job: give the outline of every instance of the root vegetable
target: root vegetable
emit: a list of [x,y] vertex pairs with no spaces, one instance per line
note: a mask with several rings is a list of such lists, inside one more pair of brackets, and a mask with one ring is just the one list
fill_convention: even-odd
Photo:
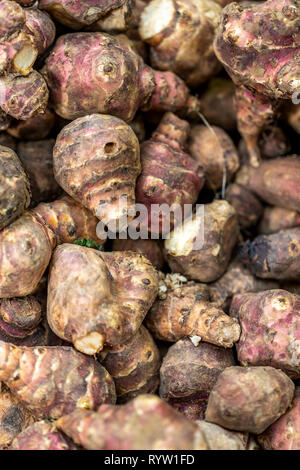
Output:
[[16,398],[38,418],[51,418],[56,419],[71,412],[76,408],[97,409],[102,403],[115,403],[115,387],[112,379],[106,370],[94,360],[68,347],[41,347],[33,348],[16,346],[0,341],[0,379],[5,383]]
[[282,371],[269,367],[227,367],[220,375],[209,397],[205,420],[232,430],[238,431],[251,432],[255,434],[260,434],[286,412],[292,401],[294,393],[294,384]]
[[152,264],[157,270],[161,270],[164,264],[164,260],[162,250],[160,245],[158,241],[152,240],[146,240],[140,239],[134,240],[128,239],[124,240],[120,239],[115,239],[112,246],[113,251],[131,251],[139,253],[146,257]]
[[160,70],[170,70],[184,79],[189,86],[196,87],[203,83],[220,71],[220,65],[216,58],[213,48],[213,43],[215,32],[220,20],[222,9],[212,0],[177,0],[152,0],[142,11],[139,28],[141,39],[150,45],[150,57],[152,66]]
[[160,371],[160,386],[159,393],[160,397],[169,403],[176,409],[181,412],[189,419],[204,419],[205,411],[209,394],[215,384],[220,373],[227,367],[235,365],[232,350],[222,348],[206,343],[200,342],[196,348],[190,339],[186,338],[180,340],[170,347],[163,361]]
[[262,219],[259,225],[259,234],[270,234],[275,233],[281,230],[300,226],[300,213],[293,210],[284,209],[279,207],[265,207]]
[[45,111],[47,106],[49,94],[46,83],[42,75],[35,71],[32,71],[28,76],[18,76],[11,74],[4,77],[0,77],[0,106],[4,112],[16,119],[22,120],[26,120],[38,114],[43,114]]
[[76,446],[65,436],[56,429],[54,424],[48,421],[39,421],[28,427],[17,435],[10,446],[9,450],[19,450],[23,451],[28,450],[48,450],[46,451],[52,450],[56,451],[63,450],[76,450]]
[[167,260],[172,271],[181,273],[188,278],[202,282],[213,282],[225,272],[230,259],[231,254],[237,240],[239,231],[236,212],[232,206],[225,201],[215,200],[213,203],[204,205],[204,218],[198,212],[192,216],[189,220],[185,220],[183,225],[177,227],[170,234],[170,238],[165,240],[165,250]]
[[295,210],[300,212],[300,158],[294,155],[288,157],[262,161],[259,168],[244,167],[237,173],[236,182],[246,187],[270,205],[275,205],[286,209]]
[[127,122],[132,120],[138,108],[145,110],[149,109],[175,112],[179,110],[185,111],[189,114],[196,114],[199,109],[199,103],[196,97],[191,96],[187,87],[181,79],[171,72],[158,72],[145,65],[141,57],[136,54],[129,40],[124,36],[113,37],[103,33],[75,33],[62,36],[58,39],[47,60],[43,72],[51,93],[52,104],[56,113],[66,119],[75,119],[88,114],[97,113],[109,114],[120,118]]
[[200,98],[201,102],[201,111],[207,120],[212,125],[217,126],[223,129],[227,132],[231,132],[235,130],[237,125],[236,120],[236,113],[234,105],[235,86],[231,80],[220,77],[211,79]]
[[0,146],[0,231],[19,217],[30,204],[30,185],[26,174],[15,152],[8,147]]
[[135,0],[123,0],[120,7],[112,10],[106,15],[85,29],[89,31],[103,32],[115,34],[120,33],[126,32],[131,26],[133,18],[133,10],[135,7]]
[[55,250],[52,260],[48,288],[47,316],[50,327],[60,337],[74,344],[75,348],[86,354],[94,354],[101,351],[105,345],[114,348],[125,342],[136,333],[153,302],[157,293],[158,285],[157,273],[149,261],[141,255],[131,252],[102,252],[77,245],[65,244]]
[[206,180],[206,186],[214,191],[216,191],[221,188],[225,178],[225,182],[229,182],[239,168],[239,157],[233,142],[227,133],[222,129],[214,126],[209,128],[204,125],[196,125],[191,131],[188,148],[191,155],[204,169]]
[[133,336],[124,344],[116,347],[111,351],[103,351],[104,359],[101,361],[101,354],[99,360],[115,381],[118,403],[125,403],[141,394],[148,393],[154,393],[158,387],[159,383],[159,378],[160,356],[158,349],[151,335],[145,327],[141,326],[137,333]]
[[130,126],[116,117],[96,114],[78,119],[64,127],[58,137],[54,148],[53,157],[54,172],[56,180],[65,191],[91,211],[108,226],[117,224],[117,230],[121,230],[124,224],[128,224],[127,220],[132,220],[134,215],[129,216],[129,207],[135,203],[135,187],[136,179],[141,170],[139,146],[138,140]]
[[24,140],[33,141],[44,139],[49,135],[55,123],[55,114],[51,110],[47,109],[44,114],[40,114],[29,119],[24,121],[15,121],[11,123],[7,131],[10,135],[18,139]]
[[53,169],[53,148],[55,143],[54,139],[47,139],[49,140],[44,140],[29,142],[21,142],[18,144],[17,151],[19,157],[27,173],[29,178],[32,197],[32,203],[35,205],[42,201],[47,201],[55,199],[60,193],[61,189],[54,178]]
[[0,395],[0,450],[6,449],[10,445],[13,440],[17,436],[29,426],[33,424],[35,420],[32,414],[6,389],[3,386]]
[[241,335],[239,340],[236,344],[238,359],[241,364],[245,366],[255,366],[264,365],[282,369],[285,373],[293,378],[300,378],[300,366],[298,333],[300,324],[300,297],[280,289],[275,289],[257,293],[251,293],[241,294],[234,297],[231,307],[231,315],[239,319],[241,327]]
[[208,448],[202,432],[195,423],[188,420],[158,397],[153,395],[141,395],[125,405],[117,406],[104,405],[100,407],[97,413],[85,410],[78,410],[58,420],[57,426],[77,443],[90,450],[141,450],[145,449],[152,450],[204,450]]
[[33,211],[25,212],[24,215],[0,232],[0,298],[7,298],[25,296],[34,292],[49,263],[52,252],[56,245],[67,242],[71,243],[81,237],[96,239],[96,231],[97,219],[85,209],[70,198],[65,197],[52,203],[39,204]]
[[242,4],[232,3],[224,8],[222,18],[215,41],[215,50],[216,54],[237,86],[238,124],[239,129],[247,145],[251,164],[256,167],[259,163],[259,150],[257,146],[257,138],[264,126],[274,117],[277,101],[281,99],[291,99],[293,94],[299,87],[299,74],[300,70],[299,53],[299,29],[298,25],[299,11],[299,3],[292,0],[269,0],[265,2],[249,2]]
[[227,270],[224,275],[215,282],[209,285],[210,298],[214,305],[220,308],[226,308],[226,311],[234,295],[239,294],[243,294],[247,292],[258,292],[273,289],[277,289],[279,286],[277,282],[258,279],[240,262],[235,258],[229,265]]
[[274,125],[266,127],[262,133],[259,138],[258,145],[261,151],[262,158],[276,158],[288,154],[290,150],[290,146],[287,135],[280,127]]
[[5,332],[8,336],[12,337],[23,338],[29,334],[37,327],[41,320],[42,310],[40,304],[34,296],[6,299],[0,299],[0,329]]
[[264,450],[300,450],[300,388],[296,386],[295,396],[293,400],[291,408],[266,430],[263,434],[258,437],[259,442]]
[[196,423],[201,430],[205,436],[206,440],[208,444],[209,450],[245,450],[245,440],[243,434],[241,433],[230,431],[212,423],[209,423],[203,420],[201,420],[196,422]]
[[249,240],[242,245],[239,255],[240,260],[245,264],[252,273],[258,277],[266,279],[289,280],[299,281],[300,277],[300,227],[283,230],[276,233],[268,235],[261,235],[257,237],[252,241]]
[[40,55],[44,53],[51,45],[55,41],[56,29],[54,24],[50,17],[47,13],[43,12],[37,8],[25,9],[26,27],[27,31],[32,37],[33,42],[37,48],[38,54]]
[[176,289],[168,291],[165,298],[161,300],[157,299],[146,318],[146,325],[156,338],[165,341],[175,342],[180,339],[186,336],[194,337],[198,341],[202,340],[223,347],[232,347],[234,343],[238,340],[240,333],[240,329],[237,320],[230,317],[203,298],[203,289],[195,283],[191,282]]
[[167,204],[168,209],[177,205],[183,211],[185,204],[194,204],[204,183],[204,175],[202,167],[191,158],[184,150],[189,130],[188,122],[180,119],[172,113],[166,113],[151,138],[141,145],[141,159],[142,171],[137,181],[136,190],[137,204],[143,204],[147,209],[146,219],[141,220],[141,227],[150,231],[152,235],[167,234],[176,224],[176,213],[167,216],[162,212],[155,214],[153,210],[154,204],[158,205]]
[[263,207],[258,198],[245,186],[240,185],[236,183],[232,183],[227,187],[226,194],[226,199],[232,206],[236,211],[238,219],[239,224],[242,229],[248,229],[248,228],[256,225],[263,213]]

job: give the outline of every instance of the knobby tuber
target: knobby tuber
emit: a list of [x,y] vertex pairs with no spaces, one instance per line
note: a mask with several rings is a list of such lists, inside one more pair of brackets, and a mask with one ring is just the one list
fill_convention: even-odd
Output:
[[168,70],[172,71],[184,79],[189,86],[196,87],[203,83],[220,71],[220,65],[214,53],[213,44],[216,29],[219,23],[222,9],[213,0],[162,0],[152,0],[142,11],[139,28],[140,37],[150,45],[150,55],[151,65],[160,70]]
[[300,226],[300,213],[293,210],[286,209],[278,207],[266,207],[264,210],[263,215],[258,228],[260,234],[270,234],[275,233],[281,230]]
[[23,121],[13,121],[10,125],[7,131],[10,135],[18,139],[32,141],[40,140],[46,138],[50,133],[55,123],[55,115],[52,111],[47,108],[44,114],[39,114],[27,120]]
[[87,27],[86,26],[86,30],[91,31],[104,32],[112,34],[123,33],[134,26],[134,22],[135,20],[133,11],[136,7],[135,0],[123,0],[121,6],[112,10],[107,14],[94,23]]
[[199,110],[199,100],[191,95],[188,88],[182,80],[170,71],[164,72],[155,71],[145,64],[141,57],[137,55],[126,36],[111,36],[106,33],[79,33],[67,34],[59,38],[46,61],[43,73],[51,93],[51,99],[55,112],[66,119],[75,119],[88,114],[97,113],[109,114],[120,118],[127,122],[132,120],[138,108],[145,110],[149,109],[175,112],[179,110],[185,111],[189,114],[196,114]]
[[273,118],[277,103],[276,100],[283,99],[291,99],[293,94],[299,87],[300,62],[299,57],[299,20],[300,6],[297,0],[270,0],[263,2],[247,2],[243,4],[231,3],[224,8],[222,17],[215,41],[215,50],[216,54],[237,86],[237,108],[238,127],[247,145],[250,157],[250,161],[253,166],[259,166],[259,150],[257,144],[258,136],[263,129]]
[[295,395],[291,407],[291,408],[274,423],[262,434],[258,438],[260,445],[266,450],[300,450],[300,388],[296,386]]
[[78,444],[89,450],[141,450],[145,449],[152,450],[204,450],[208,449],[204,435],[198,426],[179,413],[158,397],[153,395],[141,395],[126,404],[117,406],[104,405],[99,408],[97,413],[85,410],[75,411],[59,419],[57,423],[58,428],[62,430]]
[[233,176],[239,168],[239,156],[232,140],[224,130],[215,126],[196,125],[192,129],[190,135],[188,148],[191,155],[204,169],[206,181],[206,186],[216,192],[217,190],[221,188],[225,177],[225,183],[231,180]]
[[164,264],[163,252],[161,246],[159,242],[155,240],[145,239],[147,240],[141,239],[133,240],[129,238],[127,239],[118,239],[114,240],[112,245],[113,251],[133,251],[141,254],[147,258],[157,270],[161,270]]
[[186,204],[194,204],[204,183],[204,175],[202,167],[191,158],[184,150],[190,126],[188,122],[180,119],[172,113],[166,113],[150,140],[145,141],[141,146],[141,159],[142,171],[137,181],[136,188],[136,199],[138,204],[142,204],[148,209],[144,218],[140,216],[142,228],[150,231],[152,235],[167,234],[177,221],[176,210],[170,217],[162,212],[155,211],[155,205],[166,204],[168,208],[177,206],[180,210],[180,217]]
[[236,120],[236,113],[234,103],[235,87],[232,81],[226,78],[221,77],[217,77],[209,80],[207,87],[200,96],[201,104],[201,112],[210,124],[221,128],[228,132],[231,132],[235,130],[237,125]]
[[245,450],[246,447],[244,435],[242,433],[230,431],[222,427],[212,423],[207,422],[203,420],[196,421],[196,423],[201,430],[205,436],[206,440],[208,444],[209,450]]
[[21,163],[16,154],[12,149],[0,145],[0,230],[1,230],[22,215],[22,214],[29,205],[31,196],[29,180],[23,168]]
[[42,319],[42,309],[40,304],[34,296],[29,296],[20,298],[2,299],[0,301],[0,330],[4,331],[9,336],[19,338],[23,338],[32,332],[38,325]]
[[239,229],[235,210],[227,201],[215,200],[214,202],[204,205],[204,215],[199,212],[195,213],[192,218],[186,219],[182,225],[177,227],[170,233],[169,238],[165,240],[165,246],[166,258],[170,267],[173,272],[178,272],[191,279],[202,282],[210,282],[214,281],[224,273],[230,260],[231,254],[237,240]]
[[209,398],[205,417],[206,421],[211,422],[232,430],[238,431],[251,432],[255,434],[259,434],[263,432],[283,414],[286,412],[292,401],[294,393],[294,384],[282,371],[269,367],[243,367],[236,366],[226,368],[219,376],[216,383],[211,392]]
[[103,352],[104,359],[102,359],[100,354],[99,360],[113,378],[115,383],[118,403],[123,403],[127,402],[138,395],[146,393],[154,393],[158,387],[159,380],[160,355],[156,345],[147,329],[142,325],[138,332],[122,345],[115,347],[112,351],[108,350]]
[[266,279],[289,280],[299,281],[300,277],[300,227],[282,230],[273,234],[267,235],[261,235],[255,238],[253,241],[247,240],[241,247],[239,255],[240,260],[247,266],[252,273],[258,277]]
[[123,224],[127,226],[129,220],[133,220],[134,214],[130,215],[130,208],[135,202],[135,187],[136,179],[141,170],[139,143],[137,138],[129,125],[118,118],[111,116],[94,114],[76,120],[64,127],[57,138],[53,153],[53,161],[55,178],[63,189],[75,199],[86,207],[106,225],[117,224],[117,230],[121,231]]
[[57,244],[70,243],[81,237],[97,239],[96,232],[97,220],[90,212],[68,197],[65,197],[52,203],[41,203],[34,209],[25,213],[18,219],[0,232],[0,298],[7,298],[25,296],[34,292],[50,261],[52,252]]
[[276,289],[257,293],[246,293],[240,294],[234,297],[231,307],[231,316],[238,318],[241,326],[241,335],[236,345],[238,360],[242,365],[247,366],[265,365],[282,369],[286,374],[294,378],[300,378],[299,336],[300,322],[300,298],[299,296],[280,289]]
[[76,445],[72,443],[70,439],[57,430],[54,424],[45,420],[43,421],[39,421],[29,426],[17,435],[11,444],[8,450],[19,450],[23,451],[28,450],[52,450],[56,451],[61,450],[76,450]]
[[169,290],[164,298],[155,301],[146,318],[146,325],[158,340],[174,342],[188,335],[197,342],[201,340],[223,347],[232,347],[234,343],[238,340],[240,333],[240,329],[237,320],[230,317],[211,303],[207,301],[206,293],[201,286],[194,282],[190,282],[177,288]]
[[185,338],[180,340],[170,347],[163,361],[160,371],[160,384],[159,393],[160,397],[169,403],[189,419],[204,419],[204,416],[208,398],[211,391],[216,382],[219,375],[225,368],[235,365],[232,349],[226,349],[202,342],[196,347],[189,338]]
[[256,225],[263,213],[263,207],[259,199],[245,186],[240,185],[236,183],[232,183],[227,187],[226,194],[226,199],[232,206],[236,211],[238,219],[239,224],[242,229],[248,229],[248,228]]
[[158,286],[158,277],[153,265],[143,256],[133,252],[102,252],[89,248],[68,244],[64,244],[56,249],[52,258],[48,288],[47,314],[49,325],[58,336],[74,344],[75,348],[86,354],[94,354],[101,351],[105,345],[114,348],[125,342],[139,329],[146,314],[156,297]]
[[88,409],[97,409],[102,403],[115,403],[115,387],[112,379],[104,367],[93,359],[80,353],[69,347],[38,347],[34,348],[17,346],[0,341],[0,380],[5,383],[16,398],[38,418],[51,418],[56,419],[73,411],[76,407]]
[[[270,158],[276,158],[285,155],[289,154],[291,148],[289,139],[286,133],[279,127],[274,125],[269,125],[271,126],[267,126],[259,136],[258,141],[258,145],[261,155],[263,159]],[[249,160],[249,156],[246,145],[245,141],[241,139],[238,147],[240,156],[241,163],[247,165]]]

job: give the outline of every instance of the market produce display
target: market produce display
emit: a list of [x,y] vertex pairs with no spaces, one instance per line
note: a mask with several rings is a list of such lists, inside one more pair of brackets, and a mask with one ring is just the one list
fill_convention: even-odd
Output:
[[0,0],[0,450],[7,451],[111,451],[156,451],[255,450],[300,450],[300,0]]

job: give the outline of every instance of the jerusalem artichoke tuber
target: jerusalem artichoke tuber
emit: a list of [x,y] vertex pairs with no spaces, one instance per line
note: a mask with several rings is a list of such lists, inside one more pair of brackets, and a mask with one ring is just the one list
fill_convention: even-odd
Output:
[[55,115],[52,111],[47,108],[44,114],[39,114],[27,120],[23,121],[13,121],[10,125],[7,131],[10,135],[18,139],[32,141],[40,140],[47,137],[51,131],[55,123]]
[[300,226],[300,213],[293,210],[286,209],[278,207],[267,207],[264,209],[263,216],[259,225],[259,234],[268,234],[275,233],[281,230]]
[[258,198],[245,186],[240,185],[236,183],[232,183],[227,187],[226,194],[226,200],[233,206],[236,211],[238,219],[239,224],[242,229],[247,229],[250,227],[255,226],[262,215],[263,211],[263,207]]
[[231,132],[235,130],[237,125],[236,120],[236,113],[234,103],[235,87],[233,83],[229,78],[217,77],[209,80],[207,87],[200,96],[201,106],[201,112],[209,123],[209,124],[220,127],[227,132]]
[[112,247],[113,251],[131,251],[139,253],[146,257],[152,264],[157,270],[161,270],[164,264],[164,260],[161,246],[158,241],[154,240],[146,239],[148,240],[141,239],[133,240],[129,238],[127,239],[117,239],[113,241]]
[[41,320],[42,310],[40,304],[34,296],[28,296],[19,298],[3,299],[0,300],[0,330],[4,331],[8,336],[22,338],[26,336],[37,327]]

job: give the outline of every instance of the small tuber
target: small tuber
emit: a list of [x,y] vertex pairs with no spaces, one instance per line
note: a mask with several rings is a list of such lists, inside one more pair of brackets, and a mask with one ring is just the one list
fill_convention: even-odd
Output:
[[260,234],[267,234],[275,233],[281,230],[300,226],[300,213],[293,210],[286,209],[278,207],[266,207],[264,210],[263,215],[258,228]]

